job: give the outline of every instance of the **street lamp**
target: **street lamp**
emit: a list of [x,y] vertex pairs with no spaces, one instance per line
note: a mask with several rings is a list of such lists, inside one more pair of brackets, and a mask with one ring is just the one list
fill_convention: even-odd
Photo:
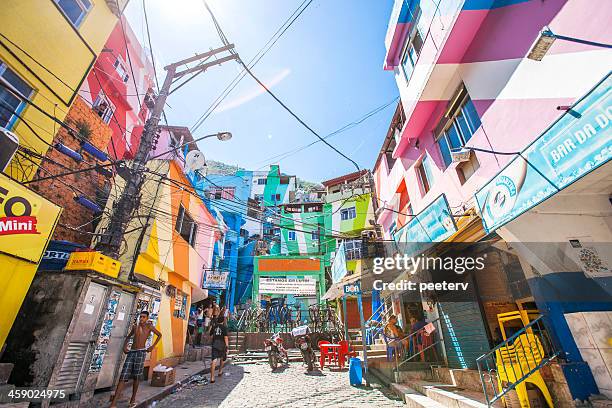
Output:
[[612,45],[608,44],[590,41],[556,34],[548,27],[544,27],[540,32],[538,37],[529,51],[527,58],[537,61],[541,61],[548,51],[556,39],[604,48],[612,48]]
[[193,140],[194,141],[189,141],[183,144],[164,152],[149,158],[148,160],[150,160],[163,156],[176,150],[181,149],[186,146],[192,143],[196,143],[197,142],[208,138],[215,137],[220,141],[229,141],[232,137],[232,133],[227,131],[223,132],[220,132],[203,136]]

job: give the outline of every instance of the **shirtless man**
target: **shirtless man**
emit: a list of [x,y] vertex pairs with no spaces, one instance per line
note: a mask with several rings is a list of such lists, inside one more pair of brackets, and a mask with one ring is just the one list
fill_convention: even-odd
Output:
[[[153,325],[149,318],[149,312],[145,310],[140,313],[138,323],[133,325],[124,342],[123,350],[127,355],[111,404],[111,408],[116,407],[116,403],[122,392],[125,384],[129,379],[133,379],[133,388],[129,406],[132,407],[136,405],[136,396],[140,380],[143,374],[144,363],[147,352],[151,352],[161,339],[162,335]],[[154,342],[149,348],[145,348],[150,333],[154,333],[157,337]],[[131,350],[127,349],[130,337],[134,337]]]

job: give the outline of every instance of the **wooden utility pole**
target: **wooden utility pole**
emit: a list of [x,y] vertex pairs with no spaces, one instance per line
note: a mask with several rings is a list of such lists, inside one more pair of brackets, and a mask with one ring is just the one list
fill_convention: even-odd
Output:
[[[157,139],[158,126],[168,96],[173,92],[184,85],[194,77],[211,67],[239,58],[233,49],[233,43],[225,46],[176,62],[165,67],[166,75],[163,85],[155,100],[150,117],[146,122],[137,152],[130,168],[123,174],[126,184],[118,200],[114,203],[111,216],[106,233],[96,245],[96,249],[113,258],[118,258],[121,245],[127,226],[134,211],[140,203],[140,192],[145,178],[144,174],[149,156]],[[191,75],[173,90],[170,89],[175,82],[191,73]],[[178,69],[181,67],[193,62],[200,62],[191,68]],[[220,58],[216,55],[225,52],[229,54]],[[211,61],[207,61],[214,57]]]

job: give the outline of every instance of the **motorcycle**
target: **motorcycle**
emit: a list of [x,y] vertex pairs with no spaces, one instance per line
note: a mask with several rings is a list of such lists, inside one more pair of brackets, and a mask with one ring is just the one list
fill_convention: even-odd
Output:
[[311,344],[309,333],[309,326],[299,326],[292,330],[292,334],[296,346],[301,352],[304,363],[307,365],[308,371],[313,371],[315,364],[316,360],[316,356]]
[[288,364],[288,354],[286,350],[283,345],[283,341],[279,334],[274,334],[271,338],[264,340],[264,349],[268,354],[268,359],[271,369],[274,370],[277,368],[279,363]]

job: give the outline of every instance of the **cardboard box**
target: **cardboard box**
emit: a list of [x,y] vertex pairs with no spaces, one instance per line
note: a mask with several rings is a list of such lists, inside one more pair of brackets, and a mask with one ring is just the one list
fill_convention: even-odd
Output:
[[153,371],[151,382],[151,386],[158,387],[163,387],[168,386],[174,384],[175,380],[175,370],[171,369],[170,371],[163,372],[159,372]]

